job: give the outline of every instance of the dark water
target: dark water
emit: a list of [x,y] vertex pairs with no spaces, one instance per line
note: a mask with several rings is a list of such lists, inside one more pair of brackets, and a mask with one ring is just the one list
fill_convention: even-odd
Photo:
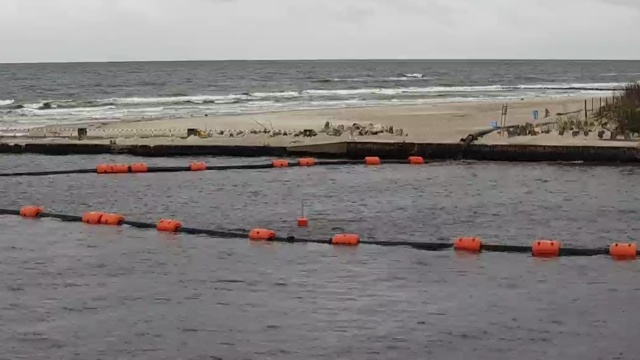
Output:
[[414,61],[246,61],[47,64],[0,64],[0,125],[24,127],[55,123],[67,123],[138,118],[160,118],[210,114],[230,114],[278,110],[424,103],[489,99],[512,99],[536,97],[609,94],[626,83],[640,80],[640,61],[461,61]]
[[[52,359],[326,359],[637,359],[639,328],[633,314],[640,291],[638,262],[615,262],[606,257],[537,260],[523,254],[489,253],[473,256],[369,246],[349,249],[318,245],[255,245],[247,241],[165,234],[128,228],[94,227],[74,223],[0,216],[0,265],[4,281],[0,291],[0,349],[4,358]],[[555,238],[573,246],[602,246],[614,241],[636,241],[640,195],[634,189],[640,178],[640,169],[633,167],[597,167],[543,164],[448,163],[421,167],[386,165],[378,168],[348,167],[293,168],[277,170],[99,176],[92,174],[34,178],[2,179],[1,208],[16,208],[25,204],[41,204],[53,212],[79,214],[88,210],[120,211],[130,219],[154,221],[162,217],[176,217],[190,226],[231,229],[265,226],[282,233],[325,239],[338,232],[355,232],[370,240],[449,241],[459,235],[477,235],[492,243],[528,244],[537,237]],[[135,162],[135,157],[50,157],[30,156],[0,156],[0,171],[87,167],[102,161]],[[294,225],[303,199],[312,227],[301,232]],[[200,159],[212,163],[262,162],[269,159]],[[152,164],[183,164],[193,159],[143,159]]]

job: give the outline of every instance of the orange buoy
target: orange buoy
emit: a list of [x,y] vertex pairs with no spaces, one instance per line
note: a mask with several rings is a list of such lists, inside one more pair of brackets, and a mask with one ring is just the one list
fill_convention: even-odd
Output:
[[475,237],[460,237],[455,241],[454,245],[454,249],[460,251],[464,251],[477,253],[481,251],[482,242],[479,238]]
[[264,229],[256,228],[258,229],[254,229],[249,232],[249,239],[253,241],[268,241],[276,237],[276,233],[272,230]]
[[610,256],[618,260],[634,260],[637,256],[637,244],[633,243],[615,243],[610,245],[610,249],[609,250]]
[[129,171],[129,166],[126,164],[114,164],[110,166],[111,173],[128,173]]
[[111,171],[111,165],[109,164],[99,164],[96,169],[97,173],[110,173]]
[[381,165],[381,161],[379,157],[366,157],[365,160],[365,164],[370,166]]
[[314,166],[316,162],[315,163],[315,159],[311,158],[302,158],[298,160],[298,165],[302,167],[307,167]]
[[144,163],[134,163],[136,164],[131,164],[130,167],[132,173],[141,173],[148,172],[148,168],[146,164]]
[[122,215],[118,214],[112,214],[106,213],[101,216],[100,220],[100,224],[105,225],[111,225],[120,226],[125,220],[125,219]]
[[43,211],[43,208],[38,206],[23,206],[20,211],[20,215],[23,217],[34,218],[38,217]]
[[287,167],[289,166],[289,162],[286,160],[278,159],[272,161],[272,166],[275,168],[282,168]]
[[360,242],[360,238],[358,235],[354,234],[336,234],[332,239],[331,244],[334,245],[355,246],[357,246]]
[[203,171],[207,169],[207,167],[205,163],[203,162],[192,162],[190,165],[190,170],[193,171]]
[[170,219],[163,219],[158,222],[157,226],[157,230],[163,232],[178,232],[180,231],[182,227],[182,223],[178,221]]
[[129,165],[125,164],[99,164],[96,169],[97,173],[110,173],[108,174],[117,173],[128,173],[129,171]]
[[84,214],[82,218],[82,222],[93,225],[100,224],[102,216],[105,214],[101,212],[88,212]]
[[560,254],[560,242],[553,240],[536,240],[532,246],[532,255],[535,257],[558,257]]
[[408,160],[409,164],[414,165],[420,165],[425,163],[424,158],[417,156],[412,156],[408,158]]
[[298,227],[308,227],[308,219],[305,217],[300,217],[297,219],[297,223]]

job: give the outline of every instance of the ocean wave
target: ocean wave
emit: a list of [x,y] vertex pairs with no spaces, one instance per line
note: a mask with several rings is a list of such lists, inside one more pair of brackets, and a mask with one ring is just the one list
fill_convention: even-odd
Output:
[[605,77],[622,76],[635,76],[640,75],[640,73],[636,72],[633,72],[629,73],[609,73],[601,74],[599,75]]
[[572,90],[576,91],[585,90],[594,90],[605,91],[614,90],[622,88],[625,84],[619,83],[594,83],[592,84],[543,84],[521,85],[499,85],[477,86],[448,86],[414,87],[378,88],[343,89],[323,90],[306,90],[301,92],[304,94],[318,96],[330,96],[341,95],[345,96],[356,95],[377,95],[425,94],[436,93],[485,93],[507,91],[530,90]]
[[301,96],[299,92],[285,91],[280,92],[261,92],[251,93],[247,92],[238,94],[220,95],[205,95],[183,96],[159,97],[143,97],[121,98],[115,98],[98,100],[97,102],[104,105],[137,105],[160,104],[178,104],[182,103],[205,104],[225,104],[243,101],[252,101],[270,98],[292,98]]
[[429,77],[425,77],[421,74],[406,74],[409,75],[416,75],[414,76],[406,76],[403,74],[399,76],[387,77],[372,77],[350,78],[340,78],[320,79],[314,80],[314,82],[321,83],[344,82],[368,82],[372,83],[379,82],[388,82],[411,81],[420,81],[433,80],[434,78]]
[[12,98],[11,100],[0,100],[0,107],[3,106],[7,106],[13,104],[15,102]]
[[454,97],[468,97],[474,99],[502,96],[534,97],[570,94],[589,94],[616,90],[624,87],[624,83],[557,83],[551,84],[501,85],[469,86],[389,87],[371,87],[324,89],[311,89],[299,91],[250,92],[221,95],[198,95],[155,97],[130,97],[89,100],[47,100],[17,104],[3,100],[7,105],[0,110],[0,115],[35,116],[50,116],[54,117],[67,116],[125,116],[133,114],[145,114],[159,112],[196,112],[209,111],[214,114],[217,109],[234,109],[264,107],[281,108],[283,104],[330,101],[363,101],[372,100],[395,101],[407,98],[412,101],[421,97],[441,100]]
[[249,94],[240,94],[236,95],[210,95],[188,96],[156,97],[142,97],[120,98],[114,98],[98,100],[97,102],[106,105],[137,105],[160,104],[185,103],[203,104],[204,103],[214,103],[218,101],[233,101],[250,99]]
[[[489,96],[469,96],[465,94],[457,94],[417,97],[390,97],[384,98],[342,97],[337,98],[323,97],[299,98],[284,102],[265,100],[227,104],[199,104],[189,103],[164,105],[159,107],[125,107],[109,106],[97,108],[57,109],[41,110],[24,108],[3,117],[0,111],[0,125],[19,127],[32,127],[50,124],[65,124],[98,122],[147,119],[177,119],[192,116],[219,115],[254,114],[275,111],[340,108],[371,106],[410,105],[465,102],[510,101],[517,101],[523,97],[522,91],[512,93],[494,93]],[[531,92],[523,96],[530,98],[584,96],[584,92],[559,92],[552,94],[540,92]]]
[[300,96],[300,92],[290,91],[286,91],[282,92],[264,92],[248,93],[250,96],[258,98],[293,98],[298,97]]
[[21,116],[39,116],[46,115],[50,116],[61,115],[89,115],[97,113],[101,114],[111,110],[118,109],[114,106],[93,107],[87,108],[76,107],[74,108],[49,108],[45,109],[25,107],[24,108],[18,109],[11,113]]

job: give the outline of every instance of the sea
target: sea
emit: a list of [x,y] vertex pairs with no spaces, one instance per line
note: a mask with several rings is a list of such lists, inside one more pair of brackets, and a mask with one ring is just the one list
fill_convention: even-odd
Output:
[[[450,249],[436,252],[385,246],[336,247],[325,244],[252,243],[245,239],[158,233],[153,229],[107,226],[0,215],[0,359],[70,359],[237,360],[266,359],[289,360],[393,360],[397,359],[472,360],[636,360],[640,351],[638,318],[634,315],[640,295],[640,267],[638,261],[614,261],[608,256],[539,259],[520,253],[461,254]],[[163,218],[176,219],[191,227],[242,232],[257,227],[272,229],[282,236],[325,240],[338,233],[355,233],[369,241],[453,242],[457,236],[476,236],[491,244],[531,245],[535,239],[554,239],[569,247],[607,247],[614,242],[637,242],[640,231],[640,169],[636,166],[589,166],[580,164],[467,162],[459,161],[413,166],[386,163],[379,167],[349,166],[113,175],[77,174],[40,177],[2,177],[0,208],[15,209],[36,203],[52,213],[78,215],[90,210],[120,213],[129,220],[154,223]],[[103,162],[182,166],[196,159],[212,165],[268,163],[270,158],[179,157],[143,158],[121,155],[23,155],[0,155],[0,172],[87,168]],[[303,205],[309,228],[295,226]]]
[[544,61],[522,60],[335,60],[331,61],[236,61],[13,64],[0,64],[0,128],[27,128],[53,124],[70,125],[79,123],[145,119],[180,118],[205,115],[254,113],[287,110],[416,104],[494,100],[512,100],[524,98],[608,95],[628,83],[640,81],[640,61]]
[[[638,360],[640,329],[635,312],[640,294],[640,267],[638,261],[615,261],[608,256],[538,259],[526,254],[497,253],[461,254],[450,249],[436,252],[368,244],[357,247],[339,247],[326,244],[253,243],[247,240],[165,233],[126,226],[96,226],[56,220],[0,215],[0,359],[136,359],[171,360],[320,359],[629,360]],[[122,214],[128,220],[154,223],[163,218],[180,220],[187,227],[248,233],[251,228],[272,228],[279,236],[327,240],[339,233],[354,233],[371,242],[451,242],[460,236],[477,236],[488,244],[530,245],[537,239],[555,239],[567,247],[604,248],[615,242],[636,243],[640,232],[640,168],[633,165],[594,166],[576,163],[505,163],[454,161],[415,166],[388,163],[378,167],[336,165],[275,169],[104,175],[94,173],[1,178],[0,209],[17,209],[26,205],[42,205],[48,213],[76,215],[95,210]],[[151,118],[176,118],[208,114],[238,114],[285,110],[575,96],[607,94],[628,83],[640,80],[640,61],[265,61],[38,64],[0,64],[0,129]],[[91,168],[101,163],[146,163],[151,166],[184,166],[195,160],[214,165],[270,163],[270,158],[235,158],[200,156],[143,158],[117,154],[54,156],[31,154],[0,154],[0,173]],[[298,228],[295,221],[302,213],[310,220],[307,228]]]

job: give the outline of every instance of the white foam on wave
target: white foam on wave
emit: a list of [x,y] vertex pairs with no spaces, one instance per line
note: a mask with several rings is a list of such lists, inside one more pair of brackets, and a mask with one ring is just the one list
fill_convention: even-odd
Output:
[[262,92],[238,94],[220,95],[204,95],[184,96],[162,97],[142,97],[120,98],[114,98],[98,100],[98,103],[106,104],[125,105],[167,104],[188,103],[202,104],[207,103],[232,103],[238,101],[243,101],[254,100],[264,98],[292,98],[300,96],[299,92],[286,91],[284,92]]
[[633,72],[629,73],[610,73],[600,74],[600,76],[608,77],[617,76],[635,76],[640,75],[640,73],[636,72]]
[[64,100],[43,100],[39,102],[35,103],[22,104],[23,108],[34,109],[38,109],[47,110],[43,108],[48,104],[51,108],[55,109],[59,107],[59,105],[74,103],[74,100],[66,99],[62,99]]
[[31,109],[35,110],[40,108],[43,107],[45,102],[41,102],[39,103],[23,104],[24,108],[27,109]]
[[95,107],[87,108],[65,108],[59,109],[55,108],[49,109],[41,109],[29,107],[25,106],[25,107],[21,109],[15,110],[15,113],[22,116],[45,116],[68,115],[76,115],[80,116],[85,115],[90,115],[96,113],[104,113],[109,110],[113,110],[117,108],[114,106]]
[[612,90],[624,87],[627,83],[560,83],[558,84],[535,84],[527,85],[507,86],[507,88],[520,89],[567,89],[567,88],[579,90],[582,89],[591,89],[595,88],[600,89],[610,89]]
[[346,96],[375,94],[390,95],[413,94],[425,93],[423,94],[436,93],[462,93],[485,92],[513,91],[516,90],[575,90],[575,91],[596,89],[611,90],[619,89],[625,85],[620,83],[594,83],[590,84],[544,84],[522,85],[499,85],[477,86],[444,86],[422,87],[379,88],[344,89],[326,90],[306,90],[301,93],[314,96],[330,96],[341,95]]
[[391,77],[377,78],[373,77],[353,78],[335,78],[329,79],[325,81],[319,81],[322,82],[391,82],[406,81],[427,80],[431,80],[434,78],[424,77],[425,76],[419,77],[409,77],[403,76],[401,77]]
[[[218,105],[231,104],[239,102],[250,102],[282,99],[283,100],[314,97],[345,97],[371,95],[377,95],[392,96],[406,94],[414,95],[419,94],[478,93],[504,92],[524,90],[549,91],[559,90],[574,91],[598,89],[607,90],[614,90],[625,86],[620,83],[596,83],[586,84],[564,83],[554,84],[502,85],[470,86],[442,86],[420,87],[395,87],[389,88],[379,87],[347,89],[311,89],[300,91],[261,92],[223,95],[203,95],[183,96],[112,98],[93,101],[95,105],[102,105],[94,108],[101,109],[105,106],[128,106],[194,104],[214,104]],[[37,103],[23,105],[28,109],[46,111],[52,111],[65,101],[44,101]],[[79,104],[78,109],[83,109],[87,105]],[[50,109],[44,109],[46,102],[50,105]],[[61,106],[70,109],[77,109],[67,105]],[[412,79],[410,78],[397,78],[401,79]]]
[[162,97],[143,97],[121,98],[115,98],[98,100],[98,103],[106,104],[127,105],[163,104],[178,103],[200,103],[222,101],[228,101],[248,99],[251,96],[239,94],[241,95],[212,95],[190,96]]
[[[478,101],[546,97],[560,97],[602,93],[623,87],[623,83],[594,83],[586,84],[564,83],[547,84],[467,86],[399,87],[389,88],[321,89],[313,89],[301,91],[260,92],[229,95],[205,95],[185,96],[116,98],[75,103],[69,100],[45,101],[26,105],[21,109],[0,109],[0,119],[40,125],[50,123],[76,121],[100,121],[124,119],[187,117],[191,115],[198,116],[206,114],[235,114],[285,110],[388,105]],[[51,108],[43,108],[45,103],[49,103]]]
[[284,92],[262,92],[250,93],[252,97],[253,96],[259,98],[292,98],[299,97],[300,93],[299,92],[291,91],[286,91]]
[[5,106],[13,104],[16,101],[12,99],[8,100],[0,100],[0,106]]
[[345,96],[359,95],[374,94],[381,94],[390,95],[399,94],[402,88],[393,88],[389,89],[381,88],[364,88],[362,89],[346,89],[324,90],[306,90],[302,91],[302,95],[319,96],[334,96],[338,95]]

